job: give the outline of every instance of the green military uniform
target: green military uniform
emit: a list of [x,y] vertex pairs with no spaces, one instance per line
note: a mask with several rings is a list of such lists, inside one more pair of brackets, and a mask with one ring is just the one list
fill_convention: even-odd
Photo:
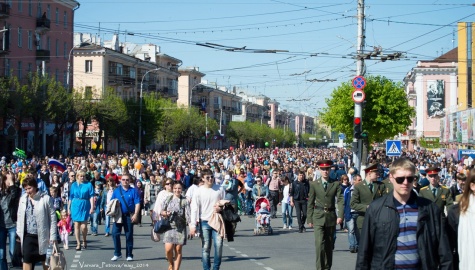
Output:
[[385,188],[385,193],[388,194],[392,194],[393,190],[393,184],[390,182],[389,177],[381,181],[384,184]]
[[[449,206],[453,205],[453,199],[450,190],[446,187],[439,184],[436,188],[431,184],[422,188],[421,188],[419,192],[419,196],[426,198],[434,202],[438,206],[442,213],[445,213],[444,208],[445,207],[449,208]],[[426,169],[426,174],[429,176],[434,174],[437,179],[438,183],[438,173],[440,172],[440,168],[434,167],[430,167]],[[437,190],[434,196],[434,188]]]
[[453,206],[453,201],[449,188],[445,187],[446,186],[439,185],[437,188],[437,192],[435,198],[432,189],[433,187],[430,185],[420,189],[419,194],[420,197],[423,197],[428,199],[432,201],[438,206],[442,213],[444,213],[444,207],[447,207],[447,211],[452,204]]
[[372,183],[373,185],[373,191],[370,190],[369,183],[366,181],[362,181],[354,186],[353,191],[350,202],[350,208],[358,212],[357,227],[360,232],[363,226],[364,216],[366,212],[367,207],[372,201],[381,197],[386,194],[386,188],[384,184],[376,181]]
[[[331,269],[332,264],[333,242],[333,238],[335,231],[337,216],[335,206],[337,202],[338,218],[343,218],[344,213],[343,196],[339,182],[327,182],[326,191],[321,177],[315,181],[310,182],[307,215],[308,223],[313,223],[314,229],[316,252],[316,269]],[[328,160],[318,161],[319,166],[326,165],[331,166],[332,162]]]

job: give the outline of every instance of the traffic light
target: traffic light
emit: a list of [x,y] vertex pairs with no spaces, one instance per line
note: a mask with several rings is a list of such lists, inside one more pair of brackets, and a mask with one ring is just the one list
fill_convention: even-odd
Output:
[[362,125],[361,118],[359,117],[355,117],[354,120],[354,138],[359,139],[363,138],[362,137]]
[[368,139],[368,133],[365,131],[364,130],[361,134],[361,138],[364,139]]

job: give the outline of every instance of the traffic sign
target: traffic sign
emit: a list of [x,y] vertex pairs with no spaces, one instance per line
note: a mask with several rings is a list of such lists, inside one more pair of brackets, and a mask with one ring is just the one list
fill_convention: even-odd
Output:
[[352,98],[354,102],[359,103],[364,101],[365,99],[365,95],[364,91],[360,89],[357,89],[352,92]]
[[362,76],[356,76],[352,81],[352,86],[353,84],[354,88],[359,89],[363,89],[366,85],[366,81],[364,77]]
[[401,156],[402,152],[402,145],[400,140],[387,140],[386,143],[386,155],[389,156]]

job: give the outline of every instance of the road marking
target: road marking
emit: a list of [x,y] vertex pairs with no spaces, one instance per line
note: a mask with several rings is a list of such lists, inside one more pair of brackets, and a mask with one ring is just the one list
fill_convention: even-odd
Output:
[[269,270],[273,270],[273,268],[268,267],[264,267],[264,269]]
[[245,257],[249,257],[249,256],[245,254],[241,254],[241,256]]
[[[79,255],[75,255],[75,258],[80,258],[81,257],[80,253]],[[124,179],[124,181],[125,181],[125,180]]]
[[255,263],[258,265],[263,266],[265,264],[258,262]]
[[235,252],[239,254],[240,253],[242,252],[236,250]]
[[229,247],[228,245],[224,244],[222,245],[225,246],[229,248],[229,249],[234,251],[235,253],[239,254],[243,257],[248,258],[249,261],[253,262],[258,265],[262,267],[264,267],[265,270],[274,270],[274,269],[270,267],[266,267],[264,263],[260,262],[253,258],[249,258],[249,257],[249,255],[245,254],[238,250],[235,249],[237,248]]
[[76,268],[77,266],[77,264],[73,264],[72,263],[71,268]]

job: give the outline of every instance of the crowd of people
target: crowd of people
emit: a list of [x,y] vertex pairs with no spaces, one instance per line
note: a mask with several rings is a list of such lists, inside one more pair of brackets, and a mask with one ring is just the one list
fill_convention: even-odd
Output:
[[[443,154],[423,151],[404,152],[402,157],[396,161],[385,156],[384,150],[374,150],[369,153],[366,167],[361,172],[353,166],[351,150],[343,149],[271,148],[260,149],[248,148],[244,149],[206,150],[110,154],[103,154],[72,157],[55,157],[56,163],[51,163],[52,157],[31,157],[27,159],[0,159],[2,173],[0,194],[1,210],[4,218],[0,220],[0,270],[8,270],[6,245],[8,237],[10,258],[15,262],[15,244],[20,242],[24,269],[31,269],[33,264],[46,261],[46,249],[50,242],[61,241],[65,249],[69,249],[69,236],[75,235],[75,250],[87,250],[87,237],[102,234],[106,237],[112,236],[114,245],[113,262],[122,258],[121,235],[123,228],[125,236],[125,256],[127,261],[134,261],[133,246],[134,226],[151,225],[163,218],[171,219],[172,229],[160,236],[164,243],[168,269],[179,270],[181,262],[183,245],[194,237],[201,237],[203,252],[202,259],[203,269],[220,269],[224,234],[213,227],[216,213],[223,213],[222,200],[226,200],[237,215],[255,217],[255,202],[260,198],[266,198],[269,203],[269,217],[275,220],[280,209],[283,230],[293,230],[304,234],[308,228],[314,228],[317,269],[330,269],[337,228],[348,233],[349,252],[358,253],[356,269],[384,269],[410,265],[414,269],[460,269],[465,269],[474,260],[467,254],[473,245],[473,234],[469,227],[474,218],[475,174],[467,159],[456,160]],[[394,239],[377,235],[388,230],[395,230]],[[382,213],[379,203],[394,209],[392,213]],[[446,236],[463,232],[462,241]],[[389,243],[383,254],[376,254],[375,250]],[[211,245],[214,245],[214,266],[210,260]],[[413,231],[425,230],[420,240]],[[229,240],[237,227],[235,222],[228,235]],[[437,234],[437,239],[427,239],[426,234]],[[408,237],[400,236],[403,226]],[[99,231],[99,224],[104,224],[104,232]],[[393,214],[397,219],[383,220]],[[447,247],[448,255],[440,251]],[[421,217],[427,218],[420,226]],[[44,207],[35,207],[38,203]]]

